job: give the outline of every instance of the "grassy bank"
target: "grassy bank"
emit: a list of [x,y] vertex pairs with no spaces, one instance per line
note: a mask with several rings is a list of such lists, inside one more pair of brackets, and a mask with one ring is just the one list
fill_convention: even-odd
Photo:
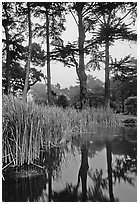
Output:
[[54,107],[40,106],[33,104],[24,104],[19,100],[12,97],[3,96],[3,105],[2,109],[3,119],[3,138],[2,142],[3,162],[6,165],[12,164],[15,165],[22,165],[25,161],[29,164],[40,158],[40,151],[47,149],[51,146],[55,145],[59,145],[69,137],[69,138],[74,135],[83,133],[92,132],[96,125],[106,126],[119,126],[120,122],[115,115],[111,110],[107,111],[103,109],[99,109],[87,108],[81,111],[76,110],[71,108],[63,109],[58,107]]

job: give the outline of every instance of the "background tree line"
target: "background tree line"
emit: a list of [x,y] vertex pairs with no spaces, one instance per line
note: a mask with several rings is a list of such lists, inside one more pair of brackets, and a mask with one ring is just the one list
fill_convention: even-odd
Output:
[[[105,83],[100,94],[103,99],[103,104],[108,109],[112,102],[120,101],[120,106],[122,106],[125,99],[130,96],[136,96],[137,66],[136,59],[126,56],[122,60],[113,59],[110,55],[109,49],[118,39],[136,42],[137,36],[136,32],[132,29],[136,21],[136,2],[67,2],[3,2],[2,6],[3,44],[3,57],[2,82],[4,94],[12,93],[16,95],[17,91],[23,93],[23,98],[26,103],[27,99],[27,92],[36,82],[40,81],[46,76],[40,71],[41,67],[46,66],[47,72],[47,78],[45,78],[47,83],[47,96],[48,104],[52,105],[53,92],[51,86],[51,71],[50,62],[53,60],[62,62],[66,66],[75,67],[79,81],[79,90],[78,95],[79,103],[79,107],[83,108],[88,102],[89,97],[92,101],[96,100],[89,90],[87,80],[86,70],[94,69],[100,69],[103,62],[105,69]],[[78,30],[78,40],[72,43],[68,43],[64,46],[64,41],[61,36],[62,33],[65,29],[66,16],[69,12],[72,15],[76,23]],[[87,64],[85,64],[85,57],[87,56],[91,57]],[[43,44],[46,43],[46,50],[43,49]],[[125,95],[125,87],[129,87]],[[89,39],[85,37],[89,35]],[[100,91],[96,91],[97,95]]]

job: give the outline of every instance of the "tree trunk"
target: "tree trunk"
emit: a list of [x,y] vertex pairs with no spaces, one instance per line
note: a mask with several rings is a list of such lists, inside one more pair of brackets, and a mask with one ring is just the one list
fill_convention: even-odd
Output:
[[106,40],[105,45],[105,107],[107,110],[110,106],[110,86],[109,71],[109,40]]
[[49,17],[48,10],[46,7],[46,37],[47,35],[46,39],[47,37],[47,43],[46,41],[47,45],[46,44],[47,48],[47,89],[48,99],[48,103],[51,107],[52,104],[52,100],[51,97],[52,99],[51,94],[51,80],[50,65],[50,51],[49,36]]
[[85,35],[85,31],[83,23],[82,13],[82,9],[83,9],[82,3],[78,3],[78,8],[77,10],[79,23],[78,27],[79,37],[79,46],[78,44],[79,48],[79,69],[77,73],[79,78],[80,84],[80,98],[81,108],[83,108],[85,104],[87,89],[87,77],[85,72],[84,59],[84,49]]
[[[8,26],[4,24],[3,27],[4,25],[6,40],[6,67],[5,76],[6,80],[4,93],[7,95],[10,93],[10,59],[9,44],[9,37]],[[9,16],[8,18],[7,9],[7,4],[6,2],[4,7],[7,19],[8,21]]]
[[30,4],[31,3],[27,2],[28,12],[28,20],[29,34],[29,45],[28,56],[26,68],[26,75],[24,88],[23,93],[23,102],[26,103],[27,101],[27,94],[29,83],[29,77],[30,69],[31,55],[31,48],[32,38],[31,23],[31,15],[30,8]]

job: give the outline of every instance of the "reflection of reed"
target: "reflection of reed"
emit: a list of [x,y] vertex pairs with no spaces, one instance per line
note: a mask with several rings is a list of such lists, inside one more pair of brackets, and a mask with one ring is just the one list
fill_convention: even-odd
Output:
[[40,176],[31,177],[20,179],[22,178],[18,179],[11,180],[7,179],[4,182],[3,180],[2,188],[3,186],[2,196],[2,200],[5,202],[28,202],[26,201],[32,202],[37,201],[40,196],[41,196],[43,189],[47,188],[46,187],[46,176],[44,175],[38,175]]
[[[23,170],[18,173],[18,171],[14,171],[11,176],[11,171],[8,177],[4,177],[7,178],[3,182],[3,201],[10,201],[14,202],[18,201],[19,202],[34,201],[38,201],[42,195],[42,191],[46,188],[46,183],[48,186],[48,201],[50,202],[52,198],[52,178],[53,178],[57,177],[58,173],[60,170],[60,165],[63,154],[63,149],[59,147],[49,147],[51,148],[47,151],[41,151],[41,160],[39,164],[45,168],[41,169],[40,168],[38,164],[32,167],[36,169],[39,168],[41,173],[41,175],[36,171],[32,169],[29,171],[29,170],[28,167],[24,166]],[[35,176],[33,177],[31,173],[33,172],[37,172]],[[16,176],[15,180],[12,176]],[[31,177],[29,177],[29,172],[30,172]],[[24,175],[24,178],[20,178],[23,177]],[[47,173],[46,174],[46,175],[43,174]]]

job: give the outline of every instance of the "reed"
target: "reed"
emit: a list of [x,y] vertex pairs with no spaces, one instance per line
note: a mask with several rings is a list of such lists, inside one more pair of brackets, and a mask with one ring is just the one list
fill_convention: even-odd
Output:
[[25,162],[29,163],[38,158],[38,153],[40,149],[40,142],[43,136],[41,121],[42,120],[41,115],[41,110],[39,109],[35,106],[24,104],[20,101],[11,97],[3,97],[3,147],[3,151],[4,163],[11,162],[12,160],[14,165],[21,165]]
[[114,114],[111,110],[107,111],[103,109],[87,108],[81,111],[71,108],[63,109],[59,107],[40,106],[31,103],[27,104],[22,103],[22,101],[12,97],[13,96],[3,96],[2,116],[3,120],[3,141],[2,139],[3,164],[7,165],[10,164],[21,166],[25,162],[28,164],[32,163],[37,160],[40,160],[40,152],[46,150],[52,146],[56,145],[60,145],[62,141],[70,140],[71,136],[78,134],[89,132],[93,132],[94,125],[109,126],[115,126],[119,125],[119,120],[118,122]]

